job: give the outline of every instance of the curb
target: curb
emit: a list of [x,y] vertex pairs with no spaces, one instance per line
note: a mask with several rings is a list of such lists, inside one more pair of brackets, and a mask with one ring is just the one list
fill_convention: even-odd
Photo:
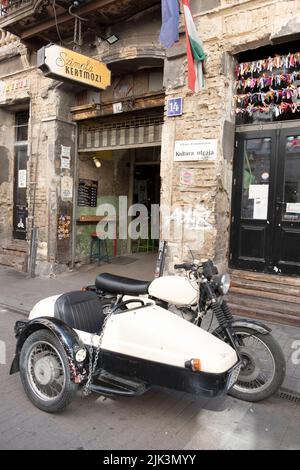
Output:
[[28,317],[30,310],[26,310],[21,308],[9,305],[1,302],[0,304],[0,308],[1,308],[13,311],[13,312],[21,315],[24,316]]

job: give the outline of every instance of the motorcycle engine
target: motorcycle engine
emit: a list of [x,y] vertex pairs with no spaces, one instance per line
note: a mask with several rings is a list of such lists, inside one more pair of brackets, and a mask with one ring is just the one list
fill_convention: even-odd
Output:
[[192,308],[186,307],[178,307],[174,305],[169,305],[169,311],[170,311],[175,314],[189,322],[193,323],[196,315],[196,313]]

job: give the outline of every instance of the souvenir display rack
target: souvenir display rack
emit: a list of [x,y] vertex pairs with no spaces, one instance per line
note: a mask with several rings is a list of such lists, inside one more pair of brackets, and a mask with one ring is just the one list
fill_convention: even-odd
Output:
[[236,69],[236,76],[234,102],[235,112],[243,118],[245,116],[255,117],[256,113],[268,115],[272,121],[284,117],[290,119],[299,117],[300,107],[300,52],[283,55],[278,55],[265,59],[237,64]]

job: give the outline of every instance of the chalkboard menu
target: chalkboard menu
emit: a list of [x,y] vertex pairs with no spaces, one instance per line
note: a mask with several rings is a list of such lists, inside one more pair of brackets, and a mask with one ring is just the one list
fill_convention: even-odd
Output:
[[78,192],[78,206],[83,206],[96,207],[97,205],[98,182],[96,181],[84,179],[79,179]]

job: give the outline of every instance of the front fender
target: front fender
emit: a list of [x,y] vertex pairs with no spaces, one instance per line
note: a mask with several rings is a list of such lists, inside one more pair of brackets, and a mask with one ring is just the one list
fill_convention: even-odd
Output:
[[22,326],[16,324],[17,340],[15,356],[10,369],[10,374],[13,374],[19,371],[19,361],[20,355],[23,345],[26,340],[32,333],[41,329],[46,329],[52,332],[56,336],[63,346],[68,357],[72,381],[76,383],[80,383],[82,376],[82,369],[83,365],[78,363],[75,358],[76,353],[79,349],[86,348],[75,331],[70,327],[59,319],[47,317],[39,317],[27,322],[28,323],[22,322]]
[[250,328],[256,331],[261,334],[265,335],[270,333],[273,330],[266,325],[260,322],[253,320],[244,319],[240,319],[235,321],[232,323],[232,326],[237,327],[245,327]]
[[[232,322],[231,325],[233,327],[241,327],[250,328],[259,333],[265,335],[269,334],[272,330],[266,325],[260,322],[253,320],[244,319],[240,319]],[[219,327],[213,332],[217,335],[218,335],[223,331],[223,327]]]

